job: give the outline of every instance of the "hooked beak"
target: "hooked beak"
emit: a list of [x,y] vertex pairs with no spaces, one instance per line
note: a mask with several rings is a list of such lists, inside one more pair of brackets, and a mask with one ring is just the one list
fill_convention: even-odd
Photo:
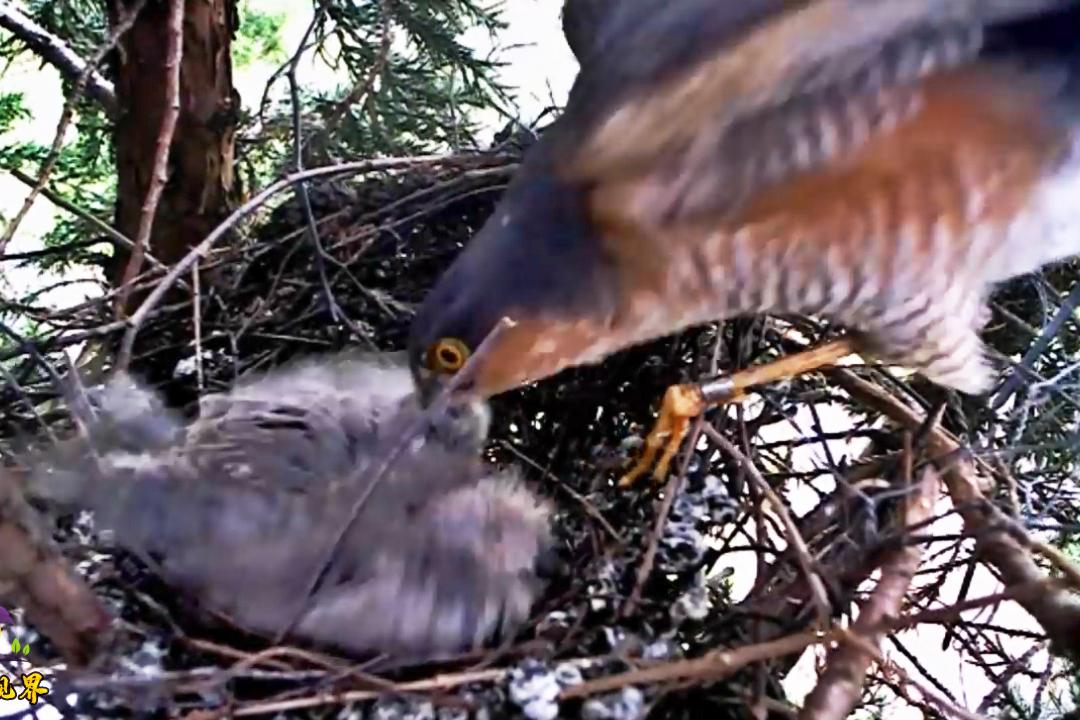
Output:
[[[414,382],[419,400],[422,407],[428,407],[454,380],[455,376],[433,372],[422,366],[412,368]],[[454,389],[455,398],[450,399],[454,402],[461,400],[468,402],[474,398],[471,390],[475,383],[471,381],[463,384],[458,383]]]
[[414,383],[415,391],[420,403],[421,407],[428,407],[431,402],[441,389],[442,385],[438,376],[423,365],[416,362],[410,362],[410,369]]

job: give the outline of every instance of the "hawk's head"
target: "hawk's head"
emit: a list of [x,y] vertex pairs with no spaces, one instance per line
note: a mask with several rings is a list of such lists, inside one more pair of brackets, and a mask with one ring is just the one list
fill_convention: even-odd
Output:
[[599,328],[614,308],[613,268],[586,219],[582,193],[564,183],[548,170],[549,140],[545,137],[533,148],[495,212],[426,297],[412,325],[407,353],[413,376],[425,401],[455,375],[504,317],[513,323],[499,334],[470,385],[459,389],[484,398],[547,376],[578,360],[584,349],[600,336]]

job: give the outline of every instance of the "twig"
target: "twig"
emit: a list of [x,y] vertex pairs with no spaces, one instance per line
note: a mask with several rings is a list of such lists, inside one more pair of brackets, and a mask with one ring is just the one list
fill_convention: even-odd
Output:
[[891,671],[899,675],[905,683],[914,687],[932,704],[945,711],[965,720],[988,720],[985,717],[972,713],[949,700],[938,696],[921,684],[913,680],[905,670],[881,655],[880,651],[873,645],[861,637],[852,633],[847,633],[845,641],[856,646],[879,663],[888,664]]
[[888,622],[884,630],[893,632],[929,623],[943,624],[955,620],[963,612],[998,604],[1007,600],[1013,600],[1021,604],[1027,599],[1052,589],[1056,583],[1048,579],[1009,587],[1000,592],[976,598],[959,601],[945,607],[919,611]]
[[[1044,573],[1025,550],[1024,543],[1017,539],[1018,527],[1002,512],[986,499],[979,487],[975,469],[970,461],[963,460],[941,471],[954,505],[963,519],[967,531],[978,538],[976,550],[981,559],[997,568],[1006,586],[1027,584],[1045,579]],[[1065,587],[1052,589],[1047,585],[1047,591],[1017,600],[1042,626],[1053,641],[1052,650],[1080,659],[1080,599]],[[924,423],[925,416],[878,387],[843,369],[830,369],[828,374],[855,399],[872,407],[914,433]],[[941,456],[957,453],[960,449],[959,443],[940,428],[933,428],[928,438],[928,448],[933,454]],[[1026,545],[1042,552],[1058,566],[1070,568],[1074,565],[1057,552],[1027,537]],[[1071,568],[1067,574],[1076,578],[1077,572]]]
[[[866,675],[873,657],[856,644],[846,643],[840,645],[828,654],[825,669],[820,675],[817,684],[806,699],[799,715],[800,720],[841,720],[849,715],[860,699]],[[864,643],[878,650],[882,635],[868,631],[871,627],[882,624],[886,619],[899,616],[905,596],[921,560],[922,549],[915,545],[901,546],[882,564],[881,577],[869,599],[864,603],[852,627],[852,632],[863,639]],[[936,472],[931,468],[926,468],[916,493],[908,497],[905,518],[907,527],[916,526],[929,520],[933,516],[934,502],[940,490],[940,483]]]
[[201,242],[187,253],[184,258],[174,265],[132,315],[126,321],[127,329],[123,338],[117,361],[117,368],[126,368],[130,363],[136,337],[147,316],[182,274],[186,272],[197,260],[206,255],[216,242],[241,220],[256,210],[271,197],[286,188],[302,181],[319,177],[356,174],[372,171],[410,167],[460,163],[464,160],[483,161],[488,159],[483,157],[432,155],[407,158],[394,158],[360,161],[311,169],[288,175],[267,187],[246,203],[234,211],[223,221]]
[[58,439],[51,427],[40,414],[30,397],[23,388],[16,377],[10,372],[6,366],[0,363],[0,373],[6,381],[8,386],[15,392],[45,433],[54,444],[58,442]]
[[[323,293],[330,311],[332,322],[343,322],[357,338],[365,342],[370,348],[374,349],[374,343],[366,333],[348,317],[347,313],[341,308],[330,285],[326,270],[327,254],[322,244],[316,223],[306,182],[302,181],[295,185],[296,196],[300,202],[306,221],[308,235],[314,249],[314,261]],[[297,76],[297,68],[311,34],[329,5],[325,0],[320,4],[297,49],[288,64],[287,76],[291,102],[291,119],[293,127],[293,172],[301,172],[304,168],[302,147],[303,143],[303,128],[301,120],[299,94]]]
[[1066,321],[1073,317],[1073,312],[1080,303],[1080,283],[1077,284],[1066,298],[1055,315],[1028,349],[1017,366],[995,394],[990,404],[992,410],[998,410],[1020,386],[1025,378],[1024,370],[1030,370],[1038,359],[1058,334]]
[[[664,499],[658,511],[645,554],[638,569],[635,584],[621,611],[622,617],[627,618],[632,615],[640,601],[647,581],[652,572],[659,546],[675,497],[682,491],[691,459],[703,429],[705,421],[704,415],[699,415],[690,430],[677,473],[670,478],[664,489]],[[713,345],[710,363],[710,377],[717,374],[721,351],[722,323],[716,323],[716,340]]]
[[115,309],[118,317],[124,314],[130,291],[130,284],[142,268],[143,258],[149,244],[154,220],[161,196],[168,178],[168,159],[180,111],[180,80],[185,10],[185,0],[171,0],[169,5],[168,40],[165,59],[164,110],[155,150],[155,155],[149,185],[141,210],[134,248],[123,271],[119,285],[121,291],[115,302]]
[[846,631],[835,629],[828,632],[808,631],[765,642],[733,649],[712,652],[701,658],[670,662],[654,667],[636,670],[587,681],[564,689],[559,696],[562,700],[599,694],[631,685],[666,682],[690,678],[699,679],[719,680],[748,665],[800,652],[813,645],[836,642],[842,639]]
[[[321,693],[297,699],[252,703],[239,705],[230,713],[232,717],[247,717],[283,713],[288,711],[325,705],[337,705],[357,702],[376,698],[383,694],[383,690],[365,690],[361,691]],[[509,673],[507,669],[491,669],[453,675],[437,676],[429,679],[397,684],[398,693],[412,693],[439,690],[447,690],[475,683],[499,681]]]
[[322,132],[327,133],[335,131],[350,107],[367,98],[370,94],[376,81],[382,74],[386,67],[391,47],[392,35],[391,29],[392,25],[391,13],[387,0],[378,0],[381,26],[381,36],[379,52],[375,60],[370,66],[363,80],[354,87],[347,96],[333,106],[325,118]]
[[559,488],[565,492],[581,505],[586,514],[595,519],[618,545],[624,543],[623,538],[592,503],[585,497],[550,472],[505,440],[501,440],[499,444],[524,462],[545,475]]
[[[71,203],[47,187],[41,186],[40,194],[58,207],[69,212],[85,222],[89,223],[97,230],[128,249],[134,248],[134,242],[105,221]],[[36,186],[37,181],[15,168],[10,168],[6,171],[21,182],[31,187]],[[164,265],[153,256],[147,253],[147,259],[155,268],[164,269]],[[86,246],[97,244],[100,240],[85,241]],[[22,256],[29,258],[34,257],[33,253],[23,253]],[[7,254],[4,259],[15,258],[13,254]]]
[[994,687],[983,699],[977,709],[978,713],[985,714],[994,706],[998,699],[1008,688],[1009,684],[1016,675],[1027,670],[1030,663],[1034,656],[1045,649],[1045,643],[1037,643],[1016,659],[1005,669],[997,679]]
[[8,337],[18,345],[21,351],[29,355],[38,364],[53,383],[58,392],[62,392],[64,386],[62,380],[51,363],[39,352],[33,341],[26,338],[5,323],[0,322],[0,333]]
[[635,611],[642,596],[645,585],[653,569],[661,538],[676,495],[680,492],[685,481],[685,470],[688,463],[684,461],[678,472],[672,474],[664,488],[664,497],[657,512],[647,548],[637,572],[635,584],[620,613],[623,618],[631,617]]
[[101,75],[95,68],[95,63],[89,63],[81,58],[64,40],[50,32],[7,2],[0,2],[0,26],[8,30],[37,55],[57,68],[62,76],[77,83],[86,75],[85,87],[86,95],[100,104],[108,116],[115,119],[117,112],[117,105],[115,89],[112,83]]
[[823,627],[827,627],[831,616],[830,604],[825,584],[815,568],[815,563],[808,547],[782,500],[775,493],[750,459],[710,425],[706,424],[703,429],[707,437],[740,463],[755,484],[772,506],[784,526],[788,541],[795,552],[796,557],[811,589],[811,597],[816,609],[819,621]]
[[685,483],[687,469],[705,419],[700,415],[695,421],[678,470],[669,480],[664,489],[664,498],[658,510],[646,552],[638,569],[635,584],[631,592],[621,610],[622,617],[627,618],[633,614],[642,596],[645,585],[653,569],[661,538],[675,498],[682,490]]
[[192,305],[194,331],[195,357],[195,363],[198,389],[201,395],[205,388],[203,365],[202,330],[201,306],[202,302],[200,282],[200,274],[198,262],[191,267],[193,292]]
[[324,15],[326,10],[330,4],[329,0],[321,0],[316,8],[310,21],[295,52],[271,74],[264,86],[263,92],[260,102],[258,116],[260,125],[265,124],[265,112],[269,102],[269,96],[272,86],[295,65],[311,45],[308,42],[310,37]]

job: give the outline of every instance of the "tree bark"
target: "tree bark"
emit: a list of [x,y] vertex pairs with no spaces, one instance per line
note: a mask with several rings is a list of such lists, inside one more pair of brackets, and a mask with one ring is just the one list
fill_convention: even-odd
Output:
[[[186,0],[180,71],[180,112],[169,155],[168,178],[156,213],[147,251],[167,265],[178,261],[228,215],[234,204],[236,185],[233,172],[234,139],[239,110],[239,97],[232,83],[231,43],[239,22],[235,0]],[[115,58],[115,86],[120,113],[114,131],[118,178],[115,228],[131,239],[137,235],[142,207],[151,183],[154,159],[166,104],[165,97],[169,10],[167,1],[149,0],[130,31],[121,38]],[[131,254],[119,246],[106,274],[113,285],[118,282]],[[108,0],[110,19],[114,23],[125,0]],[[142,299],[141,292],[130,296],[128,311]]]

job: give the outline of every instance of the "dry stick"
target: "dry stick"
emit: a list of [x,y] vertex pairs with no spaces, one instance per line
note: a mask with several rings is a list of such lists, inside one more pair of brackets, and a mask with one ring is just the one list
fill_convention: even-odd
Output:
[[183,47],[183,33],[185,10],[185,0],[171,0],[169,8],[168,40],[165,65],[164,111],[156,146],[154,162],[149,186],[141,210],[137,234],[134,240],[135,246],[124,269],[120,283],[121,291],[113,306],[118,316],[123,314],[131,290],[130,284],[141,269],[153,226],[154,219],[168,176],[168,159],[180,111],[180,70]]
[[[1048,581],[1011,588],[1003,592],[979,598],[969,599],[955,605],[897,618],[890,618],[879,628],[872,628],[876,632],[895,632],[927,622],[941,622],[952,619],[961,612],[977,609],[998,603],[1004,599],[1013,599],[1043,591]],[[336,694],[326,693],[303,698],[255,703],[243,706],[236,716],[251,716],[306,707],[354,702],[377,698],[386,691],[363,691]],[[411,683],[398,684],[395,688],[396,693],[445,690],[471,683],[500,681],[505,678],[506,670],[484,670],[439,676]],[[655,682],[688,677],[702,677],[702,661],[718,655],[718,651],[704,658],[655,664],[649,668],[655,677],[658,671],[666,670]],[[282,655],[300,657],[299,652],[292,648],[270,648],[254,655],[243,654],[231,649],[217,647],[203,641],[187,639],[195,647],[236,658],[250,658],[249,666],[267,664],[266,659]],[[584,694],[576,688],[565,691],[563,698],[591,694],[641,682],[639,672],[633,671],[598,680],[604,681],[600,688],[592,681]],[[822,638],[823,642],[844,639],[843,631],[836,630]],[[814,642],[796,643],[795,651],[800,651]],[[83,680],[80,687],[95,687],[99,685]],[[715,667],[716,661],[712,660],[704,664]]]
[[979,714],[985,714],[997,703],[999,699],[1008,689],[1013,680],[1019,673],[1027,671],[1035,655],[1046,649],[1046,642],[1041,642],[1033,645],[1024,653],[1011,662],[1007,668],[999,675],[992,690],[985,696],[976,710]]
[[349,94],[334,106],[327,115],[323,123],[322,133],[331,133],[335,131],[351,106],[363,100],[366,104],[376,81],[382,74],[386,67],[393,37],[392,30],[392,19],[387,0],[378,0],[381,28],[381,36],[379,54],[369,68],[364,79],[351,90]]
[[193,315],[197,385],[200,395],[205,389],[205,383],[203,363],[201,312],[201,296],[200,277],[198,263],[192,266],[192,278],[193,296],[192,301]]
[[856,647],[882,665],[887,664],[892,671],[899,675],[903,682],[916,688],[926,699],[926,703],[938,706],[942,710],[946,711],[964,720],[988,720],[984,717],[971,712],[955,704],[948,699],[935,694],[922,684],[912,679],[905,669],[897,665],[883,656],[877,647],[860,636],[846,631],[844,641]]
[[1007,587],[1000,592],[976,598],[971,598],[960,601],[946,607],[920,611],[890,622],[884,629],[890,632],[930,623],[940,624],[955,621],[962,612],[999,604],[1007,600],[1014,600],[1021,604],[1027,599],[1053,588],[1058,583],[1052,579],[1046,578],[1039,581]]
[[[336,536],[328,551],[317,565],[308,582],[299,607],[291,621],[276,635],[275,644],[280,643],[294,628],[308,608],[309,602],[347,535],[358,519],[363,506],[398,458],[429,423],[432,417],[444,412],[455,399],[458,390],[467,387],[473,380],[480,367],[481,363],[490,352],[500,335],[514,323],[504,316],[480,344],[462,368],[432,401],[426,409],[401,435],[397,443],[391,448],[383,461],[371,474],[371,478],[353,505],[347,519]],[[363,478],[367,467],[354,471],[346,481],[345,485],[354,485]]]
[[632,616],[643,594],[645,585],[655,563],[655,558],[659,548],[659,543],[676,496],[682,491],[688,466],[703,423],[703,415],[695,419],[695,425],[691,432],[691,441],[687,446],[686,451],[677,473],[672,476],[664,488],[664,498],[658,511],[647,549],[637,573],[635,584],[621,611],[622,618],[628,618]]
[[332,0],[320,0],[296,50],[290,58],[286,60],[273,72],[264,85],[257,118],[258,125],[264,126],[268,123],[264,116],[270,100],[270,92],[273,86],[288,70],[312,45],[308,45],[308,40],[322,18]]
[[[800,720],[842,720],[849,715],[861,698],[864,682],[873,657],[855,643],[840,644],[828,654],[824,671],[820,674],[817,684],[806,699],[799,715]],[[869,599],[864,603],[852,628],[852,632],[878,651],[883,633],[870,630],[901,613],[904,598],[922,559],[923,550],[921,545],[910,544],[897,548],[882,564],[881,577]],[[940,479],[935,471],[928,467],[924,471],[922,480],[917,487],[917,492],[906,499],[905,524],[909,527],[918,526],[932,518],[936,499],[940,491]]]
[[1073,313],[1080,301],[1080,283],[1078,283],[1063,302],[1058,311],[1031,345],[1012,372],[996,392],[990,403],[990,408],[997,411],[1016,391],[1027,378],[1026,371],[1030,371],[1040,356],[1044,353],[1066,322],[1073,317]]
[[806,631],[778,639],[730,650],[713,651],[700,658],[672,662],[653,667],[635,670],[587,681],[567,688],[560,693],[560,699],[590,696],[632,685],[691,679],[719,680],[750,664],[781,657],[800,652],[813,645],[841,641],[846,631],[835,629],[828,632]]
[[[675,497],[682,489],[693,453],[701,434],[705,420],[703,412],[696,418],[689,433],[685,451],[677,473],[665,486],[663,503],[658,511],[650,541],[637,574],[635,585],[621,611],[622,617],[627,618],[633,614],[644,592],[644,587],[653,568],[661,537]],[[719,366],[723,323],[717,323],[716,328],[716,339],[714,343],[709,372],[710,377],[717,375]]]
[[[43,60],[56,68],[64,79],[78,79],[87,69],[88,63],[74,51],[65,40],[50,32],[7,2],[0,2],[0,26],[7,30]],[[88,80],[86,88],[86,95],[101,105],[111,119],[116,120],[117,108],[115,88],[112,82],[103,77],[100,73],[93,71]]]
[[[326,268],[328,257],[319,234],[318,225],[315,219],[306,182],[300,182],[296,188],[296,195],[302,209],[313,249],[314,262],[332,322],[345,324],[353,335],[375,349],[374,343],[363,329],[351,320],[338,302],[329,281]],[[299,172],[303,170],[303,154],[302,150],[303,128],[301,123],[300,102],[296,70],[311,35],[330,4],[325,0],[320,5],[299,44],[298,48],[288,63],[287,77],[289,89],[293,139],[294,171]]]
[[[845,630],[835,629],[825,633],[807,631],[764,643],[732,650],[714,651],[700,658],[670,662],[587,681],[564,690],[559,696],[561,700],[594,695],[628,686],[691,679],[720,679],[750,664],[803,651],[811,645],[845,641],[860,642],[859,638],[853,637]],[[247,717],[309,707],[356,702],[378,698],[384,692],[363,690],[344,693],[326,693],[297,699],[255,703],[238,707],[233,715],[237,717]],[[1038,592],[1047,584],[1044,582],[965,602],[955,608],[944,608],[904,618],[889,618],[879,627],[869,628],[871,632],[894,632],[917,624],[926,615],[944,616],[951,611],[976,609],[999,601],[1004,597],[1017,597]],[[506,677],[507,670],[497,669],[446,675],[396,685],[396,693],[446,690],[472,683],[500,681]]]
[[134,7],[121,14],[117,25],[87,63],[85,69],[75,83],[63,109],[52,146],[38,173],[38,179],[16,216],[8,225],[0,241],[0,256],[5,252],[7,246],[47,182],[58,161],[65,135],[73,117],[75,105],[83,94],[89,80],[104,57],[115,46],[119,39],[134,23],[146,0],[137,0]]
[[[97,230],[128,249],[133,249],[135,245],[133,241],[100,218],[66,200],[43,185],[40,189],[40,194],[56,206],[68,212],[91,225]],[[21,182],[31,187],[36,187],[37,181],[16,169],[7,169],[8,173]],[[154,268],[161,270],[166,269],[165,265],[152,255],[147,252],[146,259]],[[96,241],[90,241],[87,245],[95,244]],[[10,254],[6,258],[11,258]]]
[[[1046,577],[1027,551],[1029,547],[1044,555],[1073,583],[1080,587],[1080,570],[1057,550],[1030,538],[1024,530],[986,499],[979,487],[974,466],[966,459],[941,470],[954,506],[963,519],[967,532],[977,538],[976,552],[981,559],[997,569],[1006,587],[1043,581]],[[1080,599],[1065,586],[1057,587],[1048,584],[1045,592],[1017,599],[1021,606],[1037,620],[1052,640],[1051,650],[1080,659]],[[827,371],[835,381],[856,400],[870,406],[913,432],[924,423],[924,414],[912,408],[884,390],[841,368]],[[950,456],[960,452],[960,445],[950,434],[940,428],[933,428],[928,437],[928,449],[933,455]]]
[[[253,703],[236,707],[231,714],[232,717],[248,717],[260,715],[275,714],[298,709],[329,705],[352,703],[379,697],[384,691],[365,690],[348,692],[324,693],[307,697],[288,700]],[[397,689],[399,693],[445,690],[469,684],[502,680],[508,673],[508,669],[492,669],[446,676],[436,676],[429,679],[398,684]]]
[[135,338],[147,316],[160,301],[163,296],[192,265],[207,254],[214,244],[241,220],[256,210],[271,197],[289,186],[306,180],[325,176],[355,174],[376,170],[384,170],[427,165],[432,166],[463,161],[461,156],[432,155],[407,158],[378,159],[321,167],[290,174],[270,185],[232,213],[201,242],[189,251],[182,260],[173,266],[139,307],[125,322],[128,327],[123,338],[117,364],[118,369],[125,369],[130,364]]
[[247,661],[247,666],[256,669],[270,669],[284,672],[294,670],[294,666],[284,661],[276,660],[261,653],[252,654],[229,646],[202,639],[189,637],[182,637],[181,641],[191,647],[208,654],[213,654],[230,660]]
[[59,441],[50,424],[41,415],[30,396],[22,386],[18,380],[5,365],[0,364],[0,376],[6,381],[6,385],[12,389],[26,408],[54,445],[58,443]]
[[784,504],[757,469],[753,462],[714,428],[707,424],[702,428],[707,436],[742,465],[751,479],[770,503],[784,526],[788,541],[795,552],[797,559],[811,589],[811,595],[822,627],[828,627],[831,614],[827,591],[823,581],[814,568],[815,563],[808,547]]
[[[1017,536],[1025,546],[1044,556],[1064,577],[1068,584],[1080,591],[1080,567],[1056,548],[1028,535],[1025,528],[1006,515],[984,497],[976,482],[967,475],[974,474],[974,469],[967,463],[957,462],[944,470],[954,471],[946,475],[946,481],[951,477],[958,477],[958,490],[961,496],[952,495],[958,511],[968,523],[961,501],[970,506],[981,505],[978,509],[971,507],[966,508],[969,513],[984,512],[988,516],[980,519],[978,528],[970,528],[975,534],[999,529]],[[918,419],[919,414],[879,388],[851,375],[856,382],[849,387],[844,384],[849,381],[845,379],[839,384],[854,395],[859,392],[869,392],[901,416],[893,415],[881,405],[876,406],[898,422],[905,423],[910,419]],[[962,449],[954,437],[937,427],[931,434],[931,447],[938,443],[935,452],[943,457],[958,457]],[[1020,582],[1030,582],[1042,578],[1041,572],[1037,577],[1022,577]],[[954,487],[947,482],[951,494]]]

